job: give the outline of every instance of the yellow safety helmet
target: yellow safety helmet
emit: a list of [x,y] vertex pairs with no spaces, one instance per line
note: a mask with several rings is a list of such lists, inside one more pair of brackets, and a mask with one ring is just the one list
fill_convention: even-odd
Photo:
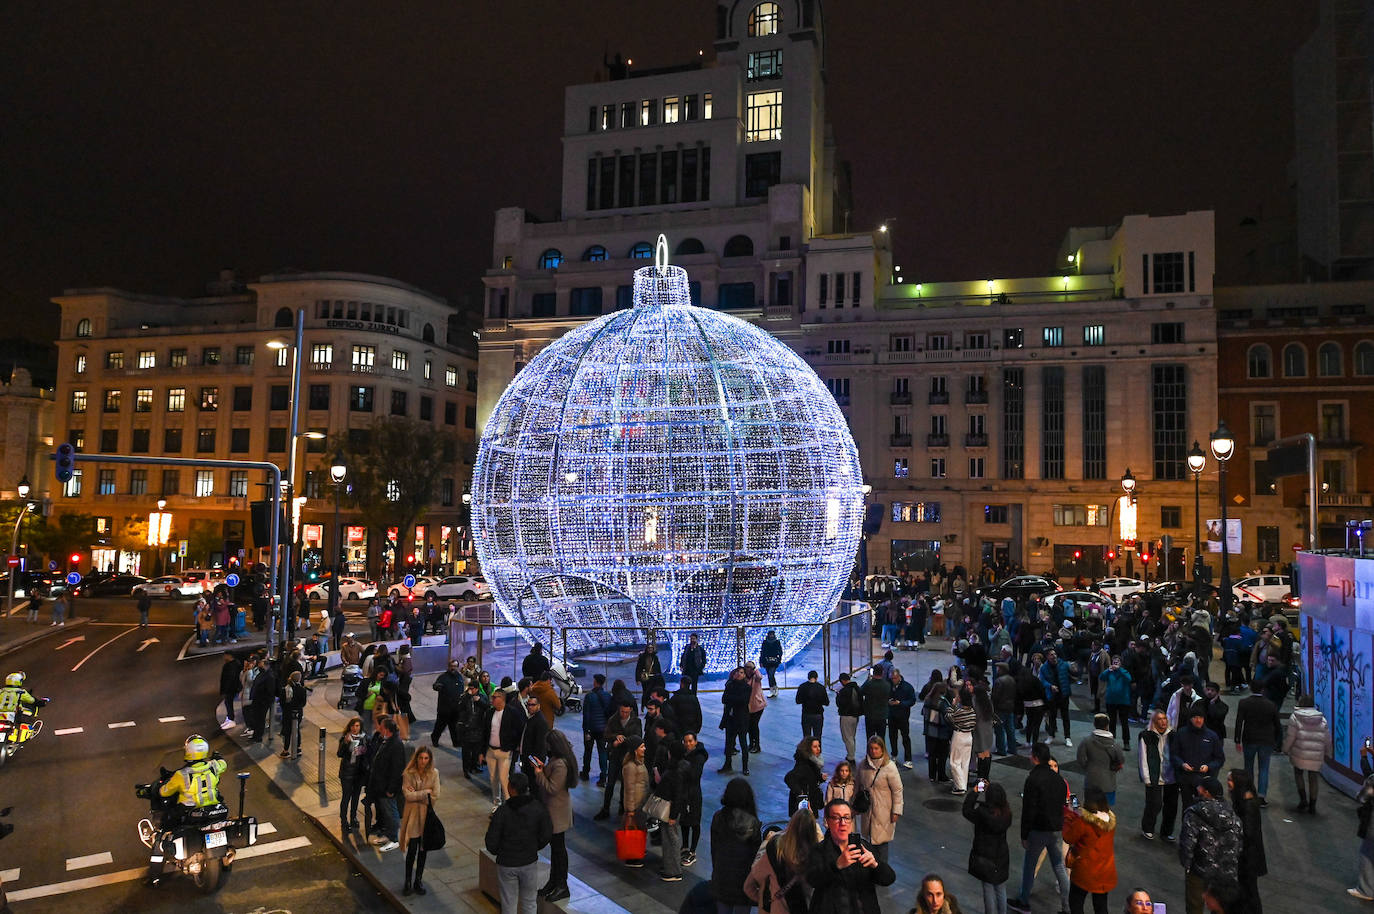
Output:
[[193,733],[186,741],[184,747],[184,755],[186,762],[191,763],[206,760],[210,754],[210,747],[207,741],[199,735]]
[[6,676],[5,683],[7,687],[23,687],[26,679],[25,673],[20,671],[10,673]]

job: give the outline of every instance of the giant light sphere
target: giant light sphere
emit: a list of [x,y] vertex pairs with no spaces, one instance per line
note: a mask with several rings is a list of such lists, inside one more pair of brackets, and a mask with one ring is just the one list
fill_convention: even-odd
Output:
[[777,626],[787,660],[803,648],[833,611],[853,567],[865,500],[857,449],[835,400],[815,372],[789,348],[759,328],[734,317],[691,305],[686,271],[658,262],[635,272],[633,306],[582,325],[544,349],[513,379],[484,428],[474,472],[471,518],[477,553],[501,614],[527,638],[561,650],[565,629],[569,653],[644,642],[654,628],[666,669],[676,662],[691,630],[699,631],[713,673],[736,664],[736,627],[747,627],[746,655],[755,659],[767,626]]

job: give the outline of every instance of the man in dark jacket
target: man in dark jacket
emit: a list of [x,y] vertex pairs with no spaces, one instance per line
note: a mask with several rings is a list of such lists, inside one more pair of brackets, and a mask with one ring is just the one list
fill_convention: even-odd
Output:
[[[805,881],[814,891],[809,910],[813,914],[877,914],[881,911],[876,892],[877,886],[891,886],[895,881],[895,873],[890,866],[876,857],[870,844],[853,832],[853,810],[845,800],[835,799],[824,807],[826,837],[812,849],[805,872]],[[851,835],[859,840],[851,844]]]
[[702,710],[693,685],[689,685],[689,681],[685,679],[680,682],[677,690],[670,698],[667,707],[663,709],[664,716],[674,720],[678,734],[683,735],[688,733],[699,734],[702,726]]
[[249,707],[246,714],[249,731],[243,735],[250,738],[252,742],[261,743],[268,732],[268,716],[278,691],[276,673],[264,655],[258,659],[258,674],[252,681],[249,694]]
[[583,696],[582,721],[584,754],[581,777],[584,782],[590,780],[590,769],[592,758],[592,749],[596,748],[599,764],[599,774],[597,786],[602,786],[606,777],[607,763],[607,751],[605,737],[605,728],[610,719],[612,702],[605,688],[606,677],[601,672],[593,675],[593,688]]
[[[1279,738],[1281,724],[1277,706],[1266,696],[1260,692],[1252,692],[1238,703],[1234,735],[1237,753],[1243,754],[1245,771],[1254,779],[1261,806],[1267,806],[1266,796],[1269,778],[1269,767],[1275,744]],[[1258,773],[1255,767],[1258,759]]]
[[885,739],[890,709],[891,683],[884,675],[884,671],[875,666],[861,689],[866,738],[875,736]]
[[996,677],[992,685],[991,698],[998,720],[994,725],[996,753],[1000,755],[1015,754],[1019,748],[1016,737],[1015,719],[1018,695],[1017,680],[1011,675],[1009,662],[998,662],[995,667]]
[[917,700],[917,694],[911,683],[904,678],[899,670],[894,669],[891,678],[891,696],[888,703],[889,707],[888,727],[890,744],[888,748],[895,764],[899,741],[902,746],[905,760],[902,765],[910,770],[913,766],[910,732],[910,713]]
[[664,686],[665,682],[663,677],[661,664],[656,652],[656,644],[650,642],[644,649],[638,657],[635,672],[635,680],[640,684],[642,692],[641,701],[646,701],[653,691]]
[[367,788],[370,800],[376,807],[378,814],[378,823],[383,833],[381,837],[374,839],[373,843],[380,845],[380,852],[398,849],[399,823],[398,799],[401,795],[403,774],[406,763],[404,749],[397,734],[397,725],[390,717],[384,717],[379,724],[383,738],[371,763]]
[[1203,894],[1205,890],[1234,892],[1238,885],[1237,877],[1243,840],[1242,824],[1229,804],[1223,798],[1223,788],[1215,776],[1207,776],[1198,785],[1198,800],[1185,811],[1178,847],[1179,859],[1185,870],[1185,901],[1187,914],[1204,914]]
[[759,664],[766,672],[770,691],[772,699],[777,697],[776,669],[782,664],[783,656],[783,647],[774,630],[769,628],[762,644],[759,659]]
[[1188,712],[1188,724],[1176,731],[1172,743],[1172,758],[1175,775],[1180,786],[1182,804],[1185,811],[1198,799],[1197,789],[1203,780],[1209,777],[1216,777],[1225,761],[1223,744],[1216,734],[1206,727],[1206,711],[1204,702],[1197,701]]
[[609,818],[611,803],[624,761],[626,749],[631,740],[637,741],[642,740],[643,730],[641,720],[633,714],[633,708],[627,704],[622,704],[617,707],[615,716],[611,717],[605,729],[605,736],[608,747],[610,765],[605,784],[602,809],[593,817],[599,821]]
[[529,653],[522,662],[522,677],[536,682],[544,672],[548,671],[551,667],[549,660],[543,653],[542,644],[534,642]]
[[798,687],[795,699],[796,703],[801,706],[801,725],[803,738],[810,737],[821,739],[824,725],[824,708],[829,705],[829,695],[824,686],[818,682],[818,671],[812,670],[807,673],[807,681]]
[[532,776],[536,767],[532,761],[538,761],[541,766],[548,756],[547,741],[551,728],[542,712],[539,699],[531,695],[525,699],[526,721],[522,734],[519,755],[521,768],[528,776]]
[[1021,819],[1021,842],[1024,849],[1021,892],[1017,899],[1008,899],[1008,907],[1023,911],[1031,911],[1029,900],[1036,873],[1036,865],[1042,851],[1047,853],[1061,896],[1061,911],[1069,910],[1070,883],[1064,861],[1062,837],[1064,806],[1068,796],[1068,786],[1059,773],[1050,767],[1051,754],[1047,744],[1038,741],[1031,748],[1032,769],[1023,786],[1023,809]]
[[529,778],[518,772],[511,775],[509,782],[510,799],[492,815],[484,840],[486,850],[495,858],[500,885],[502,913],[535,909],[537,903],[536,888],[539,850],[550,843],[552,832],[551,819],[543,804],[536,801],[529,793]]
[[465,687],[465,693],[460,702],[458,715],[460,743],[462,748],[462,761],[464,777],[470,779],[471,774],[479,770],[486,743],[487,734],[483,729],[490,704],[482,694],[477,680],[468,680]]
[[1064,747],[1072,747],[1069,717],[1069,702],[1072,686],[1069,663],[1059,658],[1056,651],[1049,650],[1039,673],[1039,677],[1044,687],[1046,705],[1045,724],[1048,735],[1047,744],[1056,738],[1056,717],[1062,718],[1064,733]]
[[704,674],[707,658],[705,649],[699,642],[698,634],[694,633],[689,636],[689,643],[684,649],[679,663],[682,679],[680,686],[685,685],[692,693],[696,692],[698,679]]
[[228,729],[234,725],[234,699],[240,692],[242,688],[240,677],[243,665],[241,660],[232,654],[226,654],[225,662],[221,668],[219,693],[226,710],[226,717],[221,725],[222,729]]
[[848,672],[839,674],[840,687],[837,692],[836,703],[842,739],[846,750],[846,757],[853,765],[855,761],[855,751],[856,733],[859,720],[863,715],[863,700],[859,686],[852,679]]
[[1205,721],[1207,728],[1213,732],[1223,744],[1227,740],[1226,718],[1230,707],[1220,697],[1220,689],[1217,683],[1208,681],[1205,685],[1204,691],[1206,696],[1203,702],[1205,709]]
[[449,660],[448,668],[436,678],[432,685],[433,690],[438,692],[435,723],[431,735],[431,746],[438,748],[442,733],[447,729],[455,749],[460,745],[459,734],[460,711],[466,690],[465,677],[461,674],[459,661],[455,658]]

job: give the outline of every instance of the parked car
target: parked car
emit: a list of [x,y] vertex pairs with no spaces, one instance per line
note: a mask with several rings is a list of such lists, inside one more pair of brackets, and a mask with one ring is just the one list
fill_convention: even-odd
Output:
[[202,591],[208,593],[213,592],[225,579],[225,572],[221,569],[184,569],[179,576],[187,583],[200,585]]
[[[342,599],[353,600],[366,600],[378,596],[378,589],[376,584],[359,578],[349,577],[339,577],[338,582],[338,591]],[[328,599],[330,591],[330,581],[327,577],[321,580],[311,584],[306,588],[306,592],[310,599]]]
[[1244,577],[1233,583],[1232,593],[1235,599],[1263,603],[1282,603],[1291,593],[1291,580],[1288,576],[1264,574]]
[[1126,577],[1112,577],[1100,580],[1094,583],[1091,589],[1105,594],[1112,598],[1115,602],[1119,603],[1126,597],[1132,594],[1146,591],[1146,586],[1144,580]]
[[416,576],[413,588],[407,588],[402,580],[392,584],[388,591],[388,596],[396,596],[404,598],[413,595],[419,595],[427,593],[429,589],[436,587],[443,580],[436,576]]
[[168,598],[195,597],[200,595],[204,592],[200,581],[188,582],[181,577],[176,575],[168,575],[155,578],[140,584],[135,585],[130,591],[131,595],[136,597],[146,591],[152,598]]
[[84,580],[72,590],[75,595],[97,597],[122,596],[130,595],[134,587],[148,582],[147,577],[131,574],[122,573],[118,574],[104,574],[97,578],[91,577]]
[[1218,591],[1214,585],[1203,582],[1196,583],[1184,580],[1172,580],[1153,583],[1149,586],[1149,593],[1158,595],[1167,602],[1184,602],[1193,594],[1198,592],[1205,601]]
[[444,578],[425,592],[426,598],[433,596],[437,599],[458,599],[469,601],[491,598],[490,588],[484,577],[456,575]]
[[1039,575],[1018,575],[980,590],[979,595],[999,600],[1007,596],[1019,599],[1035,595],[1045,595],[1059,592],[1062,588],[1058,583]]

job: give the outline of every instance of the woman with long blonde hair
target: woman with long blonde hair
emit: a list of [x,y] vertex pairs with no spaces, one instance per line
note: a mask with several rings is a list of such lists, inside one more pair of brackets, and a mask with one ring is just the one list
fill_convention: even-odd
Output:
[[765,841],[763,852],[758,854],[744,884],[744,892],[759,908],[761,914],[789,914],[805,911],[810,891],[805,881],[806,869],[812,850],[818,842],[819,830],[814,815],[807,808],[799,808],[791,817],[785,830]]
[[439,794],[440,785],[437,771],[434,766],[432,750],[425,745],[415,750],[403,773],[402,791],[405,799],[405,806],[400,828],[399,842],[406,850],[404,895],[426,894],[422,879],[427,855],[422,842],[425,822],[430,805]]

